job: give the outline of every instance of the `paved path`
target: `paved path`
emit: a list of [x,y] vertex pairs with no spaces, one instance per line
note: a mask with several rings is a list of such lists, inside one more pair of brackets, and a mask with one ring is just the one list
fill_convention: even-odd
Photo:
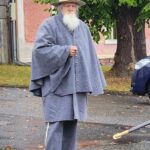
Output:
[[[148,120],[150,120],[150,103],[147,97],[142,97],[128,96],[106,95],[97,96],[96,97],[90,96],[88,98],[88,109],[89,115],[86,123],[80,123],[78,127],[78,150],[133,150],[150,150],[150,128],[148,127],[131,134],[118,141],[112,141],[112,135],[117,132],[122,131],[133,126]],[[38,150],[43,149],[43,145],[44,133],[45,129],[42,118],[41,102],[41,98],[33,97],[26,89],[12,88],[0,88],[0,107],[1,105],[0,114],[0,150],[5,147],[11,145],[13,149],[22,150]]]

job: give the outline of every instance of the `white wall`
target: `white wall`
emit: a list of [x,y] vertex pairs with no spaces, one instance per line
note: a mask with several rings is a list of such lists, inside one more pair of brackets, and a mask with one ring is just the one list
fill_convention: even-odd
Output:
[[26,62],[31,62],[31,56],[33,44],[31,43],[27,43],[25,40],[25,31],[24,16],[24,6],[23,1],[25,0],[17,0],[17,34],[18,50],[18,55],[19,61]]

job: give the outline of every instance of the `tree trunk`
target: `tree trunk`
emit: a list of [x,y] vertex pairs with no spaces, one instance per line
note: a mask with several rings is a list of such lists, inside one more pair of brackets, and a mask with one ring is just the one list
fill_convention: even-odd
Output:
[[126,6],[122,6],[118,8],[117,18],[116,26],[117,24],[117,35],[118,39],[117,49],[115,54],[114,61],[115,62],[111,71],[114,74],[117,76],[125,76],[130,75],[133,69],[136,62],[140,59],[146,56],[146,52],[145,35],[145,23],[143,23],[143,26],[141,30],[139,32],[138,30],[138,26],[134,24],[139,14],[139,12],[138,8],[129,8]]

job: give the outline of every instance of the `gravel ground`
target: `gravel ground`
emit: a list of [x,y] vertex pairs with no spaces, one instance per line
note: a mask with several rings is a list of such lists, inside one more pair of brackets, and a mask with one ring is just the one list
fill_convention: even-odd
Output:
[[[119,140],[115,141],[112,138],[113,134],[123,131],[150,119],[149,115],[150,111],[149,107],[150,105],[149,99],[146,97],[128,96],[112,95],[106,94],[108,95],[96,96],[97,97],[89,96],[88,99],[88,109],[89,115],[87,121],[84,123],[79,123],[78,128],[78,150],[150,150],[150,130],[149,126],[148,126],[137,131],[129,134],[125,136]],[[27,89],[11,88],[0,88],[0,107],[1,105],[0,114],[0,150],[43,150],[44,135],[45,131],[45,127],[42,119],[41,100],[40,98],[34,97],[29,93]]]

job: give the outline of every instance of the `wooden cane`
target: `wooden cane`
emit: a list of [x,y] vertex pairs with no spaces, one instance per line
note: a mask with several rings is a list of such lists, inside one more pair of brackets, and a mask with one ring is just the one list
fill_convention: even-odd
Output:
[[113,139],[116,139],[114,140],[119,139],[123,136],[126,135],[127,135],[127,134],[137,130],[150,124],[150,120],[148,121],[147,121],[141,124],[131,128],[132,129],[126,130],[124,131],[113,135]]

